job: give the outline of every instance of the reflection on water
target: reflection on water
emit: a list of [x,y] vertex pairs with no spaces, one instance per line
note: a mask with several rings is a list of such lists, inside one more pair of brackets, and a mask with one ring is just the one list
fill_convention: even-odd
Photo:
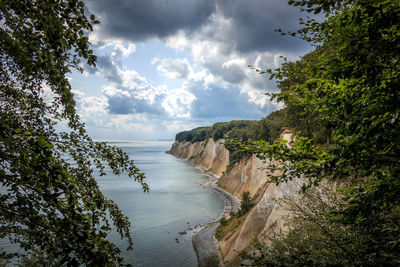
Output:
[[[107,175],[97,178],[101,190],[107,197],[113,199],[130,219],[134,245],[133,251],[126,251],[127,244],[121,240],[117,234],[110,234],[110,239],[121,247],[122,253],[127,263],[137,266],[197,266],[196,256],[192,247],[190,234],[182,235],[178,234],[188,228],[215,220],[223,210],[223,201],[211,191],[201,186],[207,180],[199,171],[183,161],[164,152],[170,148],[172,142],[162,142],[138,141],[124,143],[116,142],[111,144],[121,147],[134,160],[137,167],[146,174],[146,181],[150,187],[150,193],[143,193],[140,185],[125,175],[117,176],[112,175],[110,169],[106,169]],[[9,250],[15,249],[15,245],[10,247],[5,240],[0,240],[0,247]]]
[[[223,209],[223,202],[213,192],[198,185],[204,183],[206,179],[200,172],[180,159],[164,153],[171,147],[172,142],[143,142],[120,143],[112,144],[122,148],[133,159],[138,168],[146,174],[146,181],[150,187],[150,193],[143,193],[139,184],[134,182],[126,176],[117,177],[110,175],[97,178],[101,189],[106,196],[116,201],[127,216],[131,219],[134,244],[134,251],[122,251],[127,263],[139,266],[197,266],[197,261],[192,246],[190,235],[179,235],[178,233],[196,225],[207,223],[216,219]],[[119,236],[114,236],[116,242],[121,242]]]

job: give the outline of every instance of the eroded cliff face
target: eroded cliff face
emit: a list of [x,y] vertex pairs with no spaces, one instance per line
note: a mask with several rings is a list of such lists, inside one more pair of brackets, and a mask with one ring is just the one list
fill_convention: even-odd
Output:
[[[255,239],[264,240],[276,233],[285,230],[284,219],[288,213],[287,207],[283,205],[279,200],[285,196],[289,196],[298,193],[303,181],[298,179],[281,184],[277,187],[275,183],[270,183],[268,177],[266,168],[269,162],[264,162],[253,155],[252,157],[243,159],[226,172],[218,181],[218,185],[240,198],[243,192],[249,191],[256,205],[247,215],[243,223],[240,224],[232,234],[220,240],[220,250],[224,260],[231,263],[237,263],[238,252],[242,251],[248,248],[251,241]],[[274,173],[275,176],[280,173]]]
[[250,191],[251,196],[255,196],[257,192],[261,189],[263,185],[267,182],[267,178],[265,174],[266,163],[263,162],[254,155],[249,158],[244,158],[239,162],[232,166],[218,181],[218,185],[237,197],[241,199],[243,192]]
[[215,174],[216,176],[221,177],[226,170],[229,163],[229,151],[225,148],[223,144],[224,140],[215,141],[211,138],[201,142],[190,143],[192,142],[174,142],[171,149],[167,152],[173,155],[186,159],[202,167]]
[[224,147],[222,139],[216,142],[212,139],[206,141],[193,143],[187,142],[175,142],[172,147],[169,153],[188,160],[211,171],[219,177],[218,185],[239,198],[241,198],[243,192],[249,191],[255,204],[242,223],[236,227],[234,231],[219,241],[220,249],[223,260],[234,266],[239,264],[237,256],[239,252],[248,248],[251,241],[255,239],[264,240],[281,230],[285,230],[284,219],[288,213],[287,207],[278,204],[279,199],[286,195],[289,196],[295,194],[299,191],[303,181],[296,179],[287,183],[283,183],[277,186],[273,183],[269,183],[266,167],[269,163],[261,161],[254,154],[252,157],[243,159],[239,162],[227,169],[229,162],[229,151]]
[[254,196],[254,201],[256,204],[247,215],[245,219],[232,234],[220,240],[220,248],[223,259],[227,262],[239,265],[238,257],[238,253],[249,248],[249,246],[252,240],[256,239],[263,241],[281,231],[285,231],[285,218],[289,215],[288,208],[278,200],[286,196],[290,196],[300,191],[302,181],[298,179],[286,183],[282,183],[278,186],[274,183],[270,183],[266,182],[260,186],[258,191]]

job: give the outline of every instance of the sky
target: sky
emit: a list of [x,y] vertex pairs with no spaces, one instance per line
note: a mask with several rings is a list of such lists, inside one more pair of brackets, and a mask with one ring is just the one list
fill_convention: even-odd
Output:
[[288,60],[296,60],[312,49],[306,42],[292,37],[282,36],[274,30],[292,31],[299,28],[299,18],[307,16],[296,7],[289,6],[286,0],[85,0],[87,14],[94,14],[100,22],[89,35],[91,46],[98,58],[96,67],[82,65],[84,72],[75,71],[69,75],[77,103],[77,110],[91,137],[102,140],[149,140],[174,139],[175,133],[201,126],[208,126],[218,122],[247,119],[257,120],[282,107],[281,103],[271,102],[265,93],[277,91],[276,82],[248,67],[250,65],[261,69],[276,68],[281,65],[284,56]]

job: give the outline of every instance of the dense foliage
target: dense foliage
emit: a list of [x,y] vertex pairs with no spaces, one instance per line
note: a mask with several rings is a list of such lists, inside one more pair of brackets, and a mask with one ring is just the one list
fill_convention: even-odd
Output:
[[[2,0],[0,4],[0,188],[0,238],[6,238],[22,247],[15,255],[2,250],[1,258],[29,255],[23,260],[33,266],[49,264],[75,266],[82,264],[93,266],[114,265],[121,261],[118,248],[107,240],[107,235],[113,227],[127,241],[128,247],[132,245],[129,229],[130,222],[121,212],[115,203],[103,196],[94,178],[95,168],[104,176],[104,164],[108,164],[115,175],[125,171],[135,180],[142,184],[144,191],[148,190],[144,177],[125,153],[104,143],[97,143],[87,136],[84,126],[76,113],[71,86],[66,76],[72,69],[81,70],[80,63],[82,59],[89,65],[95,65],[96,58],[90,49],[86,35],[97,21],[93,15],[87,19],[83,2],[76,0],[42,0],[38,1]],[[65,132],[56,131],[56,127],[65,129]]]
[[221,139],[233,139],[245,141],[249,139],[256,140],[272,141],[278,139],[283,128],[292,123],[287,121],[288,115],[288,109],[286,108],[271,113],[266,117],[258,121],[250,121],[242,120],[216,123],[210,127],[199,127],[188,131],[184,131],[177,134],[175,140],[183,142],[198,142],[206,140],[212,137],[215,141]]
[[209,132],[210,128],[211,127],[199,127],[188,131],[184,131],[177,134],[176,135],[175,139],[176,141],[185,142],[192,142],[192,143],[196,142],[200,142],[210,138]]
[[244,140],[250,139],[257,123],[256,121],[250,121],[240,120],[236,121],[216,123],[210,127],[200,127],[193,129],[189,131],[184,131],[177,134],[175,139],[176,141],[197,142],[203,141],[213,137],[214,141],[225,138],[232,138]]
[[301,60],[294,62],[287,62],[281,70],[281,75],[286,78],[278,81],[278,87],[281,91],[282,98],[278,100],[284,100],[286,107],[280,111],[284,113],[282,122],[293,131],[298,135],[307,137],[315,143],[322,144],[331,142],[332,136],[331,126],[319,117],[315,112],[315,110],[311,109],[308,104],[304,102],[302,98],[308,92],[299,90],[298,94],[292,94],[291,89],[295,86],[303,84],[314,75],[313,68],[318,62],[318,58],[324,50],[323,48],[319,48],[312,52],[303,56]]
[[[291,4],[302,7],[309,12],[326,14],[326,19],[321,22],[312,20],[302,21],[303,28],[294,34],[313,43],[317,48],[298,62],[284,64],[280,71],[271,74],[278,79],[281,92],[273,96],[279,101],[284,101],[288,109],[296,110],[300,120],[293,126],[303,129],[296,139],[296,146],[290,150],[280,139],[273,144],[261,141],[251,141],[246,144],[236,142],[236,148],[251,153],[257,153],[260,158],[272,158],[281,160],[280,164],[272,165],[271,169],[281,169],[282,176],[273,177],[277,183],[305,175],[309,180],[309,185],[318,185],[323,178],[346,184],[346,189],[340,193],[344,204],[339,210],[333,205],[317,216],[311,215],[306,217],[304,223],[294,225],[288,235],[279,238],[270,245],[262,245],[262,253],[251,257],[259,265],[382,265],[400,265],[400,213],[400,142],[398,133],[400,129],[400,2],[391,0],[300,0],[296,1],[290,0]],[[318,225],[324,225],[333,230],[324,232],[318,231]]]

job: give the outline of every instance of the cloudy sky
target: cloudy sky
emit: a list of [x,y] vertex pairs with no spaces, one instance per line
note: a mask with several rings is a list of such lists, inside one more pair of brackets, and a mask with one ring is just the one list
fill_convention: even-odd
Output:
[[300,40],[280,35],[274,30],[281,28],[288,31],[297,29],[299,16],[305,16],[297,8],[289,6],[285,0],[86,0],[88,14],[94,14],[101,22],[90,35],[89,39],[98,58],[96,69],[84,65],[84,73],[75,72],[70,75],[78,105],[78,111],[86,125],[89,133],[94,139],[115,140],[146,140],[173,139],[177,132],[200,126],[207,126],[216,122],[243,119],[259,119],[281,107],[275,103],[269,102],[264,93],[276,91],[275,82],[249,68],[248,64],[262,69],[279,67],[282,61],[281,56],[294,60],[310,50],[310,45]]

